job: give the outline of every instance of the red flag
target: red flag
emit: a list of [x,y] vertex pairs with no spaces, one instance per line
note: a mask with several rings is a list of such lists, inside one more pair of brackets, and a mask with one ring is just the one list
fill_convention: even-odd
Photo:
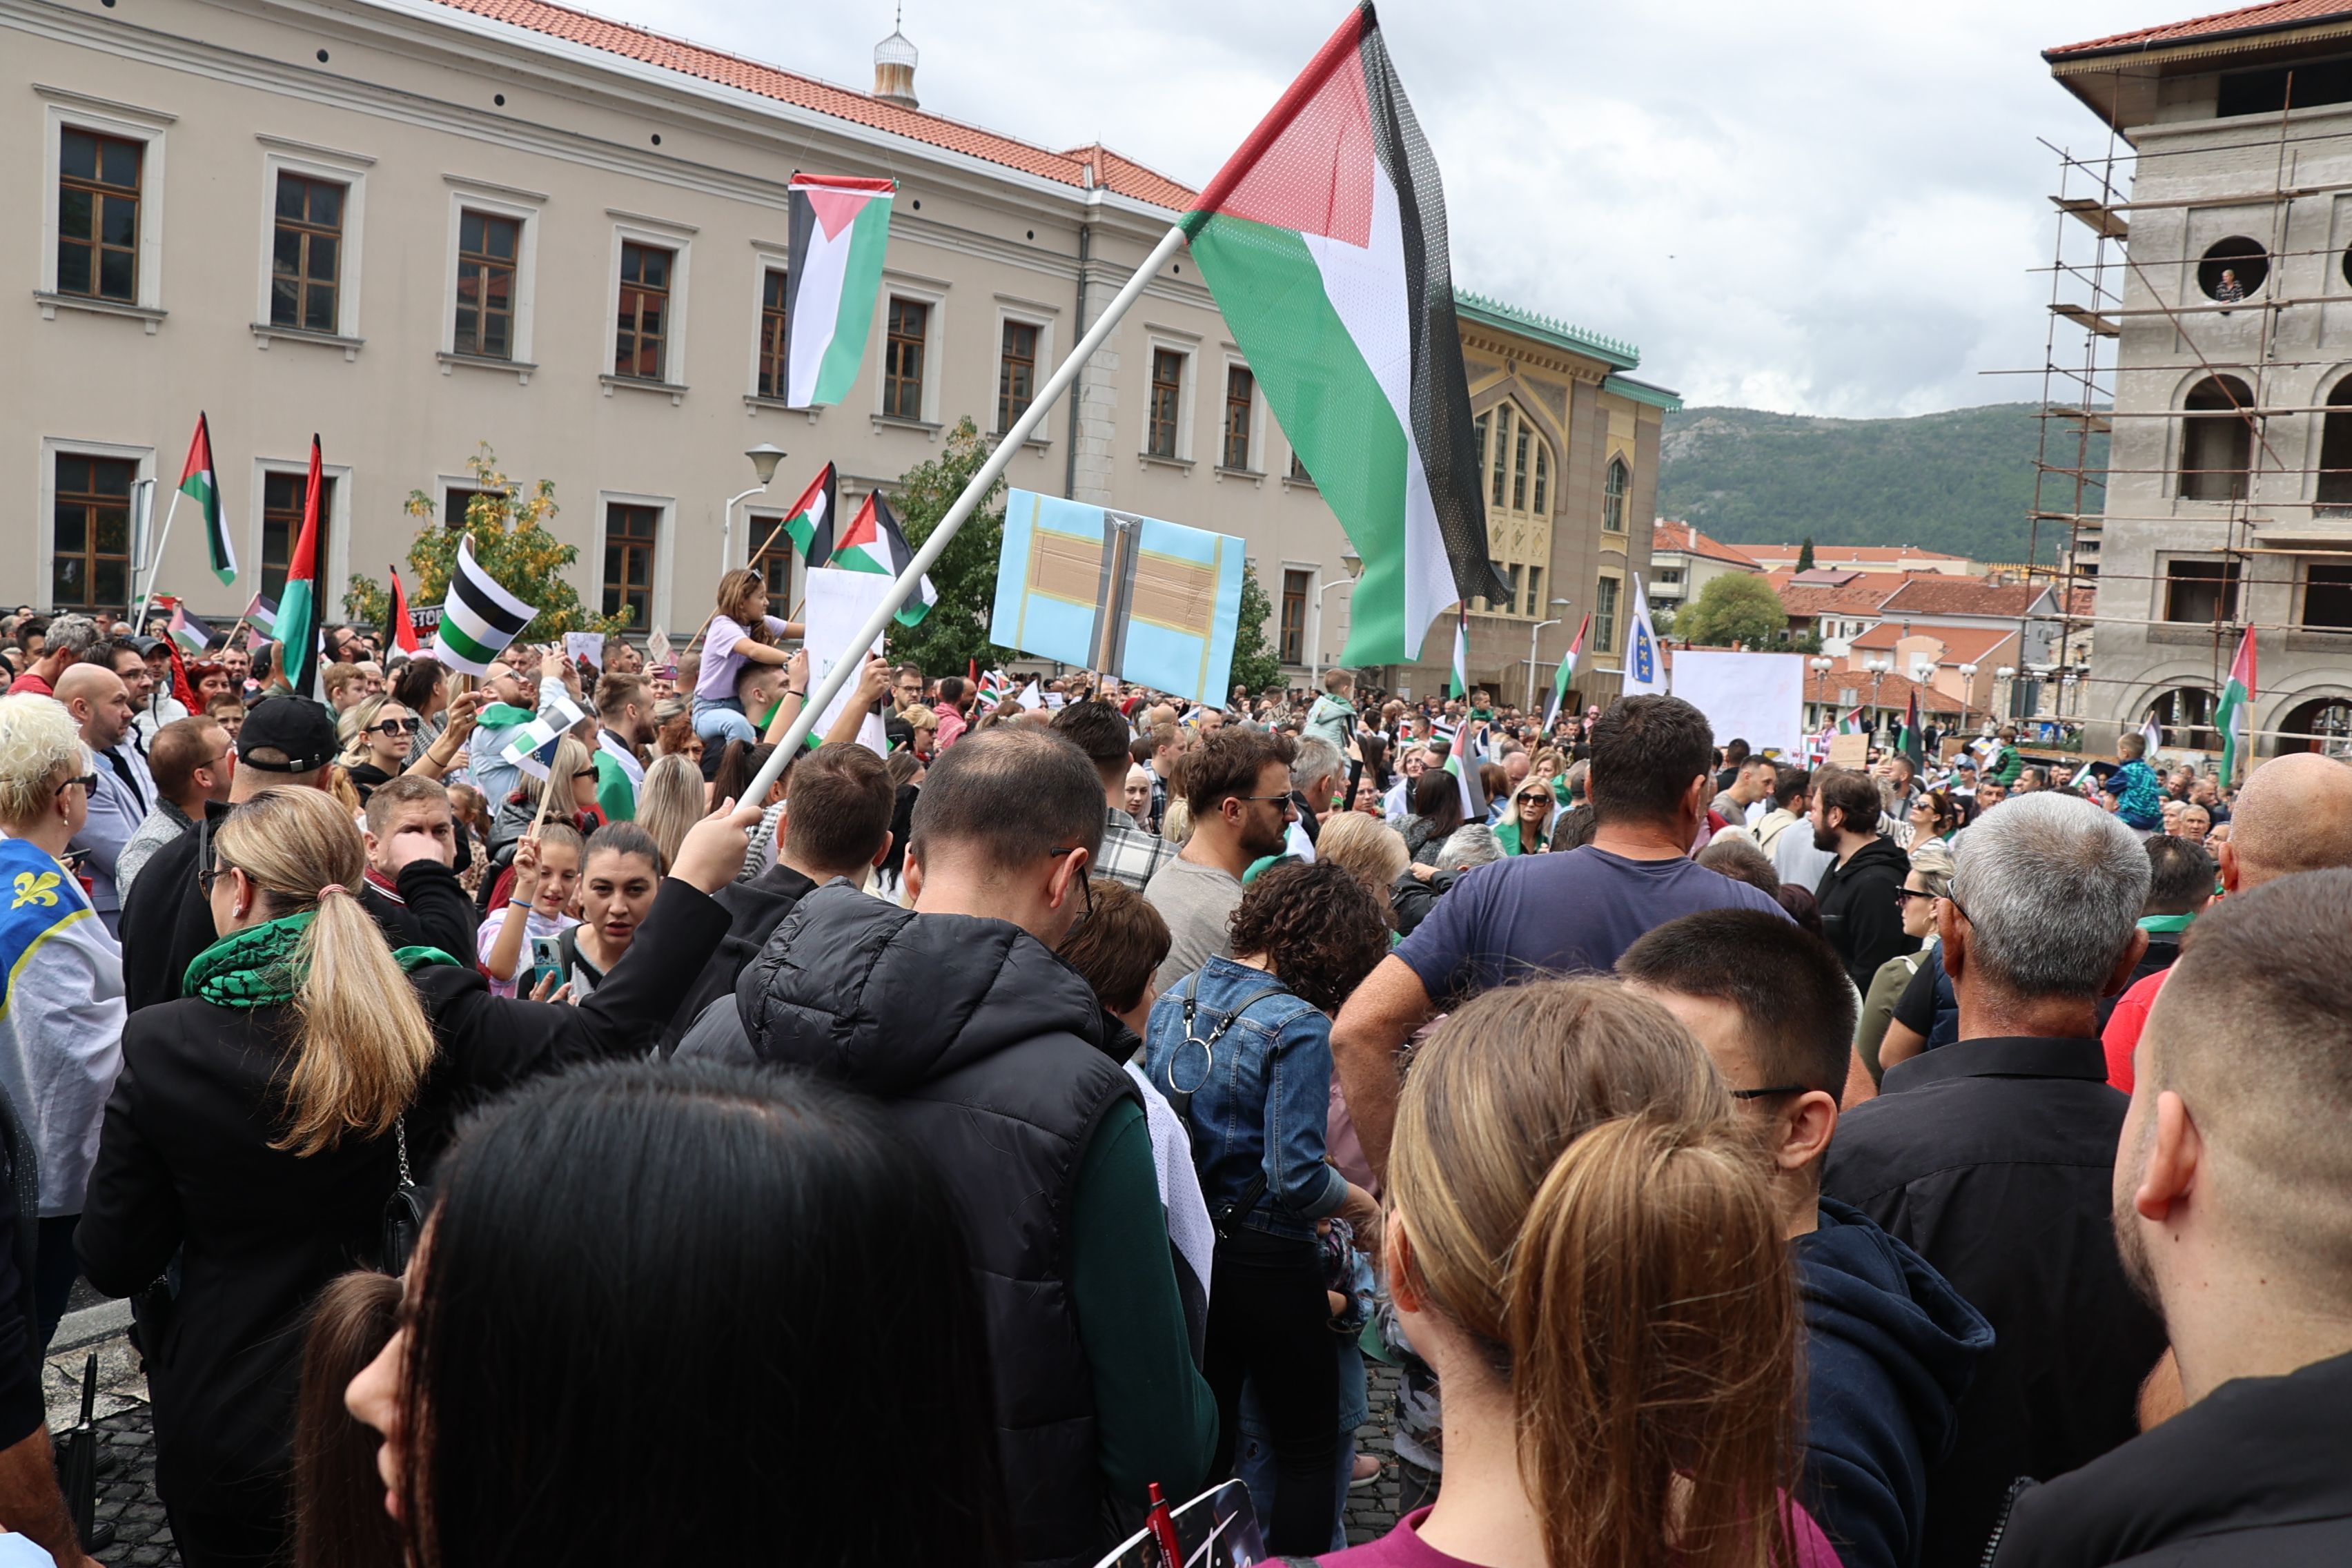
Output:
[[410,616],[408,602],[396,567],[390,567],[390,597],[383,639],[387,647],[395,646],[415,658],[421,647]]
[[979,682],[979,672],[977,665],[976,656],[968,661],[968,683],[971,688],[977,689]]

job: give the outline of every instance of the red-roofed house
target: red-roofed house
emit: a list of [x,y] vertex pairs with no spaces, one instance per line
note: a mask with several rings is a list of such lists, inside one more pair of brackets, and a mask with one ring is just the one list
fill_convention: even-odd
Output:
[[1739,549],[1711,539],[1690,523],[1660,519],[1653,526],[1652,571],[1646,585],[1650,602],[1655,609],[1675,609],[1696,599],[1710,580],[1722,575],[1760,573],[1765,569]]
[[[1843,570],[1888,574],[1935,573],[1957,575],[1983,574],[1985,567],[1969,558],[1912,547],[1814,545],[1813,566],[1824,570]],[[1738,547],[1767,572],[1793,571],[1802,555],[1804,546],[1747,544]]]

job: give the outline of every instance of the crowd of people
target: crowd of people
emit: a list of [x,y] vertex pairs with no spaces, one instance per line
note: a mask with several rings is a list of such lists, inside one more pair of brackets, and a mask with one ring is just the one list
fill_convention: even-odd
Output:
[[[1331,670],[1317,692],[1237,693],[1216,708],[1078,674],[1011,689],[877,658],[761,799],[745,798],[810,698],[810,655],[742,572],[673,666],[614,637],[589,658],[517,643],[477,679],[330,626],[316,698],[288,690],[266,640],[196,652],[78,616],[0,618],[0,1522],[71,1568],[92,1562],[52,1474],[39,1365],[76,1280],[131,1302],[154,1414],[157,1488],[189,1568],[771,1560],[1090,1566],[1145,1525],[1150,1503],[1240,1478],[1269,1552],[1350,1568],[1871,1568],[2342,1562],[2352,1542],[2341,1408],[2352,1365],[2352,765],[2312,753],[2273,758],[2235,787],[2121,736],[2112,765],[2032,763],[2009,731],[1842,767],[1755,752],[1672,696],[1528,714],[1473,693],[1412,701]],[[1406,1507],[1393,1534],[1349,1547],[1345,1501],[1389,1464]],[[1393,1457],[1355,1451],[1373,1415],[1393,1427]],[[1372,1409],[1371,1362],[1397,1368],[1392,1405]]]

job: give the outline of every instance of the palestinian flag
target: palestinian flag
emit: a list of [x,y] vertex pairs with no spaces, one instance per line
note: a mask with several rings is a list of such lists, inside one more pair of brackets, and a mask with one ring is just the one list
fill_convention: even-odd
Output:
[[837,515],[837,478],[835,465],[828,463],[792,506],[782,523],[806,565],[813,568],[830,564],[835,546],[835,521]]
[[854,383],[861,365],[879,290],[895,183],[889,180],[794,174],[789,186],[789,245],[785,327],[786,403],[794,407],[816,407],[838,403]]
[[[914,557],[898,521],[879,490],[869,494],[857,514],[835,543],[829,565],[898,578]],[[938,597],[928,574],[919,583],[919,594],[900,607],[895,617],[902,626],[914,626],[922,620]]]
[[1557,669],[1554,686],[1543,721],[1547,727],[1550,725],[1566,701],[1580,661],[1581,647],[1591,624],[1591,616],[1589,611],[1582,619],[1572,641]]
[[1450,695],[1454,698],[1466,700],[1470,692],[1466,674],[1467,649],[1466,641],[1466,611],[1457,612],[1455,631],[1453,644]]
[[241,618],[263,637],[274,637],[278,606],[278,602],[257,592]]
[[2214,713],[2214,722],[2222,736],[2221,780],[2225,785],[2238,784],[2240,763],[2253,753],[2251,706],[2257,683],[2257,645],[2255,628],[2250,624],[2243,633]]
[[1916,767],[1922,763],[1923,743],[1918,688],[1915,681],[1909,697],[1899,745],[1901,752],[1911,759]]
[[1840,734],[1864,733],[1865,727],[1863,721],[1864,708],[1858,706],[1839,718],[1836,724],[1836,732]]
[[1013,694],[1013,682],[1003,670],[992,668],[977,683],[978,703],[984,706],[993,707]]
[[1503,603],[1511,590],[1491,564],[1478,462],[1453,297],[1444,203],[1436,166],[1397,79],[1370,4],[1361,5],[1327,44],[1182,217],[1193,257],[1283,428],[1365,563],[1351,599],[1351,629],[1342,663],[1360,667],[1417,660],[1431,624],[1447,604],[1482,596]]
[[274,623],[281,646],[281,666],[287,689],[297,696],[313,696],[319,667],[318,654],[324,613],[320,578],[326,558],[320,502],[323,489],[322,460],[319,437],[314,434],[309,462],[302,524],[291,554]]
[[208,624],[187,612],[184,604],[175,600],[172,605],[168,629],[172,641],[190,653],[200,654],[211,647],[216,634]]
[[432,653],[448,668],[481,676],[535,616],[536,611],[496,582],[473,556],[470,536],[462,535]]
[[406,595],[395,564],[390,567],[388,605],[383,641],[386,648],[396,647],[412,656],[418,654],[420,646],[411,616]]
[[232,583],[238,574],[232,542],[223,520],[220,494],[209,438],[207,418],[201,411],[177,489],[196,501],[204,513],[209,567],[224,584]]

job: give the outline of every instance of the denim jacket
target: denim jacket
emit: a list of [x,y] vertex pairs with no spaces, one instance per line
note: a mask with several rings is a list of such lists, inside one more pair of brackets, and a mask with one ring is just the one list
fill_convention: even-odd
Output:
[[[1184,1113],[1204,1199],[1212,1215],[1242,1198],[1255,1173],[1265,1173],[1264,1195],[1240,1221],[1248,1227],[1277,1237],[1311,1242],[1316,1220],[1339,1210],[1345,1198],[1345,1179],[1324,1161],[1332,1064],[1328,1018],[1269,973],[1213,956],[1158,999],[1149,1019],[1145,1065],[1152,1085],[1167,1095],[1192,1094]],[[1204,1079],[1198,1044],[1186,1047],[1185,1003],[1198,998],[1190,1034],[1200,1041],[1215,1037]]]

